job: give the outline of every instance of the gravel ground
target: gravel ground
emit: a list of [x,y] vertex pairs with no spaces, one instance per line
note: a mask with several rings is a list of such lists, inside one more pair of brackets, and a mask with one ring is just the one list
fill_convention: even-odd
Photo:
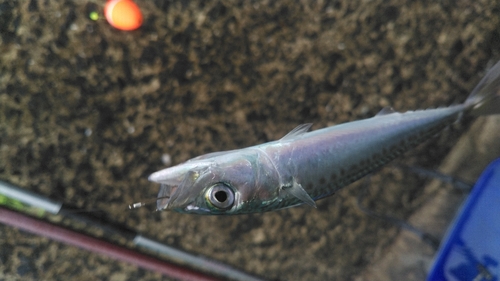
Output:
[[[148,174],[165,167],[161,156],[168,154],[173,165],[204,153],[238,148],[278,139],[299,124],[313,122],[313,129],[372,116],[388,104],[400,111],[428,108],[462,102],[484,73],[485,68],[500,57],[499,1],[337,1],[333,3],[300,1],[137,1],[145,16],[143,28],[133,32],[116,31],[103,20],[95,22],[88,19],[88,12],[101,9],[104,1],[24,1],[0,0],[0,178],[35,192],[88,209],[101,209],[117,221],[170,245],[210,257],[272,280],[350,280],[366,268],[395,238],[399,231],[396,227],[367,217],[356,208],[356,198],[363,187],[355,184],[318,203],[318,209],[301,207],[270,213],[229,217],[194,216],[140,209],[127,211],[128,204],[156,196],[158,186],[147,181]],[[0,280],[158,280],[159,275],[46,239],[37,237],[2,225],[0,229]],[[390,169],[384,169],[373,177],[372,185],[363,203],[380,212],[406,218],[427,199],[422,187],[426,183],[412,175]],[[470,122],[463,122],[402,157],[401,162],[436,168]]]

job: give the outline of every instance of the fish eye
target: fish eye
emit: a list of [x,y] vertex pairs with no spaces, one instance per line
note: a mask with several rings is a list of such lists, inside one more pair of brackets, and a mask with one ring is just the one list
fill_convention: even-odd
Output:
[[219,209],[227,209],[231,208],[234,203],[234,193],[232,189],[225,184],[221,183],[219,183],[214,185],[208,190],[207,195],[207,200],[208,200],[210,204]]

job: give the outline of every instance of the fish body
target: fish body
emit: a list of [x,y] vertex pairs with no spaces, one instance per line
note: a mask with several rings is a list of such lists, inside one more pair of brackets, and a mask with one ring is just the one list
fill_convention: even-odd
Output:
[[361,178],[413,147],[426,140],[457,120],[464,114],[481,115],[500,113],[500,63],[497,63],[486,75],[463,104],[443,108],[423,110],[402,113],[386,108],[372,118],[347,123],[308,132],[311,124],[302,124],[279,140],[235,150],[211,153],[194,158],[182,164],[150,174],[149,180],[161,184],[157,205],[158,210],[172,210],[183,213],[210,214],[238,214],[271,211],[306,204],[314,206],[316,200],[331,195],[341,188]]

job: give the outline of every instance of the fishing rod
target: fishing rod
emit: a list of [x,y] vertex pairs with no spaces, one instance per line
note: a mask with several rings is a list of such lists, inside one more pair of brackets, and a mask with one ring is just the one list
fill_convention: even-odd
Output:
[[[143,268],[159,272],[166,276],[182,280],[227,280],[258,281],[263,279],[250,275],[227,265],[202,256],[192,254],[175,248],[149,238],[125,226],[110,220],[106,217],[99,216],[60,202],[23,189],[14,185],[0,180],[0,204],[8,207],[0,207],[0,222],[40,235],[48,237],[58,241],[70,244],[120,260],[131,263]],[[98,227],[107,233],[120,236],[130,241],[135,245],[161,255],[175,262],[168,262],[112,243],[103,239],[80,233],[65,227],[59,226],[41,219],[46,212],[55,215],[60,215]],[[28,213],[36,217],[26,215]]]

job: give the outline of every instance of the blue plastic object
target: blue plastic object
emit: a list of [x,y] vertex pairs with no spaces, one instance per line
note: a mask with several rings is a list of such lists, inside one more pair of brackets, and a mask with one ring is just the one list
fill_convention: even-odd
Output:
[[498,281],[500,274],[500,158],[491,163],[482,174],[460,211],[442,243],[427,279],[429,281],[453,281],[457,280],[478,281]]

